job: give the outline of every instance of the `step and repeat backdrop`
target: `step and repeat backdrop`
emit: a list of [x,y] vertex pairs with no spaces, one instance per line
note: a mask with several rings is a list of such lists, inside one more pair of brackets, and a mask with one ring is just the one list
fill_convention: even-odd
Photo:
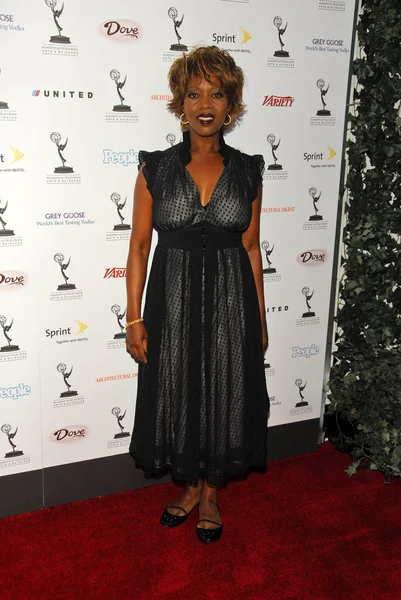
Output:
[[261,229],[261,243],[270,344],[266,357],[266,377],[271,400],[270,427],[320,417],[343,132],[355,0],[236,0],[203,0],[202,6],[179,0],[154,0],[145,4],[124,0],[85,2],[74,0],[3,1],[0,10],[0,420],[0,476],[128,452],[135,405],[137,366],[125,350],[125,267],[131,227],[132,199],[140,149],[163,149],[182,140],[178,121],[166,111],[168,69],[181,52],[198,45],[217,45],[230,51],[246,74],[246,112],[242,125],[226,136],[229,144],[251,154],[263,153],[266,163]]

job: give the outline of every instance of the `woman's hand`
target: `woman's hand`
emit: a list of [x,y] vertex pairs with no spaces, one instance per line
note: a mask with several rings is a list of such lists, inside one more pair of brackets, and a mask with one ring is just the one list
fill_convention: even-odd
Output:
[[139,362],[147,363],[146,353],[147,353],[148,334],[144,325],[143,322],[140,322],[128,327],[126,331],[126,344],[127,350],[131,355],[135,361]]

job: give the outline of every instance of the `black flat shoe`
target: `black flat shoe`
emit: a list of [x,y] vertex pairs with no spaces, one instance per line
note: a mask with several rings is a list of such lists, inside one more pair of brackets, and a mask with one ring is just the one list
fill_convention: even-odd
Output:
[[[171,505],[167,506],[162,515],[160,520],[160,524],[164,525],[166,527],[171,528],[176,527],[184,523],[187,518],[194,508],[199,505],[199,501],[189,512],[181,506],[175,505]],[[168,508],[176,508],[182,510],[186,515],[174,515],[168,512]]]
[[198,538],[201,542],[207,543],[214,542],[218,541],[221,537],[223,531],[223,527],[221,524],[209,519],[199,519],[198,524],[205,521],[211,523],[218,525],[218,527],[211,529],[201,528],[197,527],[196,529]]

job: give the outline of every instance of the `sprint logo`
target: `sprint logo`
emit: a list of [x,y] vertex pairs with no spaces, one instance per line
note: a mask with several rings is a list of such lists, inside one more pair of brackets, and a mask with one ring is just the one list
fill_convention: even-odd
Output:
[[250,33],[242,27],[239,28],[241,29],[243,36],[243,40],[242,38],[241,44],[247,43],[252,37]]
[[24,155],[19,149],[12,146],[9,146],[13,154],[13,158],[10,163],[11,164],[17,162],[24,157]]
[[88,327],[88,325],[87,325],[81,321],[77,320],[76,319],[76,323],[77,323],[79,328],[77,333],[75,334],[78,335],[79,335],[85,331]]

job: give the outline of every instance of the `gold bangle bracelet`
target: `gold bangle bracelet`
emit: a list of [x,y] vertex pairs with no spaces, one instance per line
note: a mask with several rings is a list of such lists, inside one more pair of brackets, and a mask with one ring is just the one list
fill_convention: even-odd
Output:
[[130,326],[143,321],[145,320],[142,318],[137,319],[132,321],[127,322],[125,325],[126,329],[127,328]]

